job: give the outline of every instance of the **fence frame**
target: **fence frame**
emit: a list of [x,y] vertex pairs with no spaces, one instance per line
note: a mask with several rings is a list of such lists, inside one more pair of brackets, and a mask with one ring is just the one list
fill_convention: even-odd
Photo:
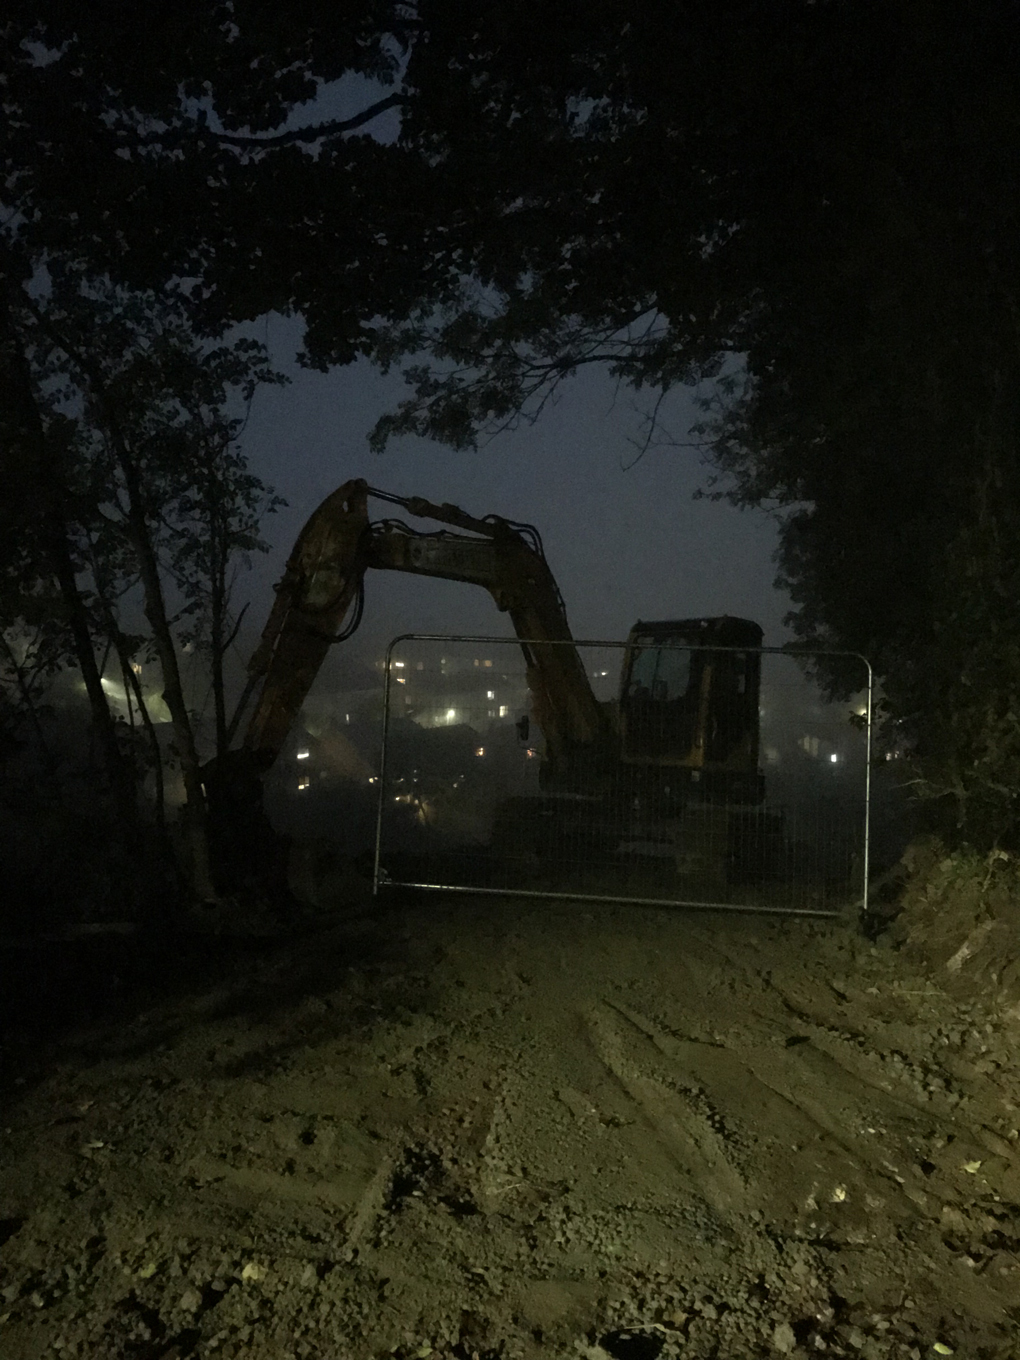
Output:
[[[493,896],[695,910],[714,910],[734,913],[836,919],[844,913],[837,909],[789,907],[590,894],[582,891],[566,892],[392,880],[382,871],[382,837],[387,785],[389,736],[394,650],[404,642],[489,644],[494,645],[589,648],[603,647],[623,652],[628,644],[619,640],[587,639],[549,640],[490,635],[409,632],[396,635],[388,644],[385,655],[383,710],[371,895],[378,898],[381,888],[388,886],[480,896]],[[859,659],[867,674],[865,725],[864,830],[862,860],[863,880],[860,910],[863,919],[869,910],[870,834],[874,675],[871,663],[863,654],[852,650],[682,644],[677,650],[752,653],[793,658],[841,657]]]

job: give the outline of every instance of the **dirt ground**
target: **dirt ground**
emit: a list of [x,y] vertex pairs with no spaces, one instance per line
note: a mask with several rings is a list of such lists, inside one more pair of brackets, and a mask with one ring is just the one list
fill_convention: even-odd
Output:
[[434,897],[348,912],[328,928],[240,954],[200,984],[137,992],[104,1017],[43,1042],[17,1035],[7,1044],[0,1154],[0,1354],[7,1360],[50,1356],[150,1360],[212,1355],[260,1360],[397,1357],[743,1360],[758,1357],[1015,1357],[1020,1351],[1020,1069],[1016,1055],[1020,1012],[993,993],[960,992],[960,971],[923,958],[902,929],[871,943],[852,924]]

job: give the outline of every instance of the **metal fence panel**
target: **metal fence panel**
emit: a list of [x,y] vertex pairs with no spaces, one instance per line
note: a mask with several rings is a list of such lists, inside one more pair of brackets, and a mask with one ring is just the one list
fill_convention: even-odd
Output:
[[[613,749],[599,761],[574,763],[566,776],[549,779],[542,734],[534,722],[522,645],[515,639],[404,634],[388,648],[375,853],[375,891],[388,883],[426,889],[829,916],[866,903],[871,699],[870,667],[859,657],[860,691],[853,703],[828,704],[810,677],[811,664],[824,654],[767,649],[670,646],[628,652],[626,642],[575,642],[592,687],[613,723]],[[705,708],[706,668],[713,667],[713,710]],[[758,713],[747,711],[758,693]]]

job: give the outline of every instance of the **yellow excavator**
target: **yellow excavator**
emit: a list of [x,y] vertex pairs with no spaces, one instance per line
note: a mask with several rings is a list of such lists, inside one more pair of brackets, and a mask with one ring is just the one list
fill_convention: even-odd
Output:
[[[490,591],[499,610],[508,612],[525,652],[534,718],[545,735],[548,761],[555,763],[576,749],[601,748],[608,736],[607,716],[592,692],[569,631],[562,599],[544,556],[537,530],[493,516],[477,520],[452,505],[435,505],[420,498],[403,498],[371,488],[359,479],[340,486],[313,513],[297,539],[259,645],[249,664],[250,675],[265,679],[242,743],[263,769],[274,762],[332,645],[353,633],[362,616],[365,572],[375,568],[479,584]],[[417,532],[399,519],[369,520],[368,496],[399,505],[413,515],[453,526],[459,531]]]
[[[517,725],[525,739],[533,720],[543,733],[539,795],[507,798],[496,813],[491,837],[494,850],[563,846],[563,842],[648,846],[657,839],[660,854],[676,855],[677,870],[723,880],[749,825],[757,826],[764,793],[759,767],[760,627],[754,622],[727,616],[636,623],[628,639],[615,703],[598,701],[568,626],[563,601],[535,528],[494,515],[476,518],[457,507],[373,489],[364,480],[351,480],[331,493],[312,515],[296,541],[260,642],[249,664],[249,694],[259,693],[239,750],[208,767],[205,777],[211,824],[227,878],[277,880],[286,872],[261,813],[261,780],[279,755],[330,647],[351,635],[361,620],[367,570],[396,571],[482,585],[510,619],[524,655],[532,710]],[[370,497],[444,526],[421,531],[396,518],[369,520]]]
[[[625,814],[677,816],[694,809],[749,807],[763,801],[762,779],[758,769],[761,628],[750,620],[722,617],[636,623],[627,641],[617,702],[604,705],[594,694],[568,625],[564,604],[535,527],[491,515],[477,519],[455,506],[379,491],[360,479],[343,483],[315,510],[296,540],[259,645],[249,664],[250,686],[262,685],[231,778],[236,791],[238,769],[248,768],[248,793],[277,758],[330,648],[352,634],[362,617],[365,572],[378,569],[445,578],[483,586],[511,620],[524,655],[533,719],[544,736],[540,781],[546,798],[612,801],[614,825]],[[421,531],[396,518],[369,519],[369,497],[447,527]]]
[[[736,847],[758,823],[765,792],[759,767],[760,626],[729,616],[636,623],[628,638],[616,701],[603,704],[595,696],[567,623],[567,613],[535,528],[491,514],[479,519],[454,506],[377,490],[362,480],[351,480],[327,496],[299,533],[249,669],[248,695],[259,694],[238,750],[204,768],[210,827],[224,887],[257,880],[274,892],[286,879],[286,850],[270,832],[262,810],[262,781],[282,749],[331,646],[349,637],[361,621],[367,570],[396,571],[482,585],[510,619],[524,655],[532,710],[519,724],[523,737],[534,720],[544,736],[538,796],[507,798],[491,826],[493,848],[544,852],[564,842],[660,846],[660,853],[675,854],[678,870],[724,880]],[[370,520],[370,497],[444,526],[422,531],[396,518]]]

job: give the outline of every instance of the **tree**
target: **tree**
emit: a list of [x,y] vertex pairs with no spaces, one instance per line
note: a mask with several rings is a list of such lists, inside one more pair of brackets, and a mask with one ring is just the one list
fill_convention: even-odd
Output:
[[[247,563],[252,553],[268,549],[259,534],[262,518],[286,503],[250,472],[237,443],[239,421],[221,419],[211,426],[200,420],[181,450],[184,488],[173,508],[173,541],[169,546],[170,572],[192,621],[178,633],[184,642],[196,644],[208,659],[214,711],[216,757],[222,757],[229,750],[232,733],[228,719],[225,665],[227,654],[238,634],[247,605],[233,616],[231,610],[240,559]],[[221,350],[218,354],[218,368],[233,367],[233,377],[221,371],[217,380],[237,383],[252,356]],[[207,383],[210,375],[206,368],[202,375]],[[260,380],[270,380],[264,370]]]
[[[198,756],[179,672],[167,582],[180,593],[185,622],[209,650],[220,744],[228,737],[221,664],[232,626],[225,609],[233,553],[257,546],[253,514],[263,493],[231,451],[234,420],[208,391],[260,367],[254,349],[187,350],[180,316],[221,335],[232,319],[296,305],[310,251],[335,282],[330,325],[345,332],[348,358],[366,348],[365,318],[390,309],[394,298],[417,296],[418,274],[387,247],[383,230],[414,179],[416,160],[367,136],[396,102],[379,87],[395,77],[414,22],[401,5],[370,2],[351,12],[305,2],[281,15],[244,0],[225,8],[191,3],[155,15],[104,2],[84,9],[53,1],[13,3],[1,28],[0,143],[0,452],[8,491],[5,529],[42,542],[32,564],[42,581],[57,581],[64,620],[85,682],[110,788],[117,790],[122,824],[134,815],[134,787],[103,687],[95,641],[105,628],[129,687],[133,638],[114,606],[134,572],[142,587],[152,646],[159,656],[188,789],[193,875],[201,893],[208,892]],[[345,75],[364,84],[367,95],[354,111],[308,133],[280,130],[290,112]],[[177,300],[176,337],[154,336],[145,326],[168,288]],[[123,290],[106,308],[100,295],[105,284]]]
[[[959,614],[964,569],[947,576],[945,544],[967,557],[964,531],[990,475],[1014,498],[1018,380],[1018,15],[1004,0],[928,5],[912,0],[682,0],[636,7],[621,0],[565,0],[547,27],[519,0],[471,10],[440,0],[345,7],[289,6],[285,24],[263,6],[239,0],[224,14],[193,4],[156,22],[107,4],[73,9],[53,3],[17,6],[5,32],[10,52],[2,139],[9,207],[3,270],[23,280],[46,254],[66,255],[142,287],[187,278],[206,327],[276,307],[305,315],[307,360],[325,366],[366,354],[410,366],[411,400],[378,430],[378,440],[408,429],[464,445],[493,424],[536,412],[551,389],[582,365],[601,364],[655,402],[675,385],[719,373],[737,381],[704,435],[730,495],[775,509],[784,521],[780,571],[794,593],[798,635],[868,651],[884,676],[892,707],[926,761],[925,679],[946,659],[945,630]],[[300,105],[343,76],[369,80],[340,119]]]
[[[187,280],[210,326],[272,309],[302,308],[307,299],[304,276],[329,285],[331,339],[350,359],[367,347],[366,320],[417,294],[421,275],[402,253],[416,240],[425,166],[397,145],[384,146],[370,134],[403,99],[385,88],[397,79],[408,44],[419,26],[412,7],[394,0],[335,7],[304,0],[282,13],[250,0],[220,6],[188,1],[156,14],[101,0],[84,8],[53,0],[12,0],[0,36],[3,72],[0,159],[3,173],[0,275],[13,285],[31,277],[41,259],[62,257],[141,289]],[[344,79],[353,90],[351,113],[324,120],[303,107]],[[294,112],[309,129],[285,127]]]
[[[56,431],[48,432],[36,399],[30,360],[24,350],[9,306],[0,311],[0,447],[3,451],[7,488],[2,514],[8,591],[14,583],[21,597],[21,609],[33,613],[35,597],[56,585],[68,643],[82,674],[104,772],[124,825],[130,826],[134,819],[133,790],[102,685],[102,675],[95,656],[89,603],[78,581],[64,452]],[[4,620],[5,624],[25,616],[19,611]]]
[[56,764],[44,726],[48,682],[66,663],[66,638],[54,617],[60,606],[54,591],[24,594],[4,581],[7,587],[0,610],[0,761],[25,743],[25,733],[29,732],[43,766],[52,776]]
[[[231,569],[238,552],[259,550],[258,517],[280,503],[248,470],[235,444],[257,384],[280,379],[269,369],[262,346],[246,338],[214,348],[194,340],[185,304],[96,282],[74,269],[53,264],[45,284],[9,308],[29,373],[37,421],[49,460],[47,484],[63,508],[64,532],[73,549],[72,566],[76,599],[88,602],[120,660],[126,688],[131,685],[132,661],[139,645],[150,646],[158,659],[187,796],[188,870],[200,896],[213,896],[199,746],[181,675],[179,648],[182,619],[190,639],[208,643],[217,700],[217,737],[224,742],[226,724],[221,660],[228,642]],[[137,584],[150,637],[129,637],[121,621],[119,604]],[[93,632],[88,633],[86,664],[95,665]],[[42,577],[51,558],[36,567]],[[143,717],[146,706],[133,686]]]
[[[585,364],[600,363],[622,381],[648,393],[651,420],[664,391],[702,375],[725,375],[701,431],[719,495],[775,511],[781,522],[780,579],[796,601],[790,621],[802,642],[865,651],[883,677],[890,719],[917,756],[917,787],[947,802],[956,832],[980,844],[1020,845],[1012,763],[1016,682],[1010,585],[1017,580],[1020,406],[1020,257],[1018,253],[1020,101],[1015,79],[1020,19],[1008,5],[744,4],[570,7],[554,34],[537,34],[512,7],[487,14],[465,42],[448,33],[412,52],[405,137],[428,158],[449,195],[435,225],[435,248],[458,264],[464,284],[440,312],[429,303],[391,334],[387,359],[427,351],[407,371],[413,395],[376,430],[376,444],[407,430],[464,445],[508,420],[536,414],[555,385]],[[473,189],[457,211],[452,196],[470,175]],[[827,679],[839,693],[845,677],[831,669]]]

